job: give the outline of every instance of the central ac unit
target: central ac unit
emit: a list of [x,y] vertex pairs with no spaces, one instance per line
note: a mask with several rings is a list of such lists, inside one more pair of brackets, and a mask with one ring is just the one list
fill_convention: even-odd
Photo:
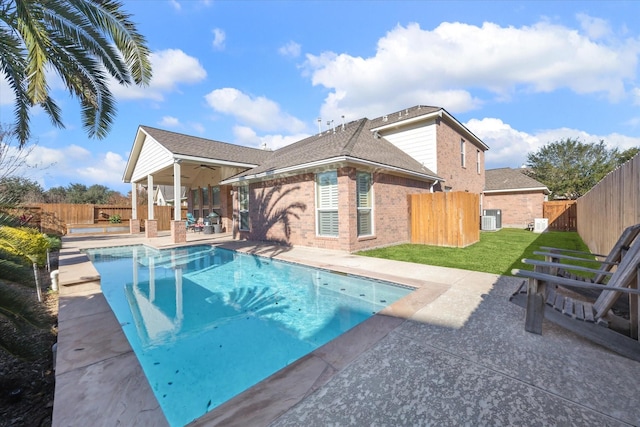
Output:
[[492,216],[482,216],[481,219],[481,229],[484,231],[496,231],[496,217]]
[[548,227],[548,219],[546,218],[535,218],[534,221],[534,233],[542,233],[546,231]]

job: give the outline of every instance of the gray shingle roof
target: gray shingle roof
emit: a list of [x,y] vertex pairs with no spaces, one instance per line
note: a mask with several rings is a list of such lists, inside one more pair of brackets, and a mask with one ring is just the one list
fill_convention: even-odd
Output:
[[547,187],[538,181],[524,174],[522,169],[502,168],[485,170],[485,191],[502,191],[524,189],[544,189],[548,191]]
[[344,129],[339,125],[332,129],[276,150],[271,157],[267,158],[257,167],[244,172],[235,177],[250,176],[271,171],[275,171],[338,157],[348,157],[353,159],[367,161],[394,168],[439,179],[437,175],[404,152],[383,138],[376,138],[370,130],[372,126],[372,121],[365,118],[345,124]]
[[143,130],[156,140],[160,144],[166,148],[174,154],[206,158],[248,164],[259,164],[269,157],[273,155],[273,152],[207,139],[168,131],[146,126],[139,126]]
[[433,113],[440,111],[443,108],[439,107],[431,106],[418,105],[413,107],[404,109],[399,111],[376,118],[372,120],[372,128],[391,124],[416,117]]

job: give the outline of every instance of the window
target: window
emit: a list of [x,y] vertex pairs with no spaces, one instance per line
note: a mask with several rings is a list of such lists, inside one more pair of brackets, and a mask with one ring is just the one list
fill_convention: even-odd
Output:
[[208,207],[209,205],[209,187],[206,187],[202,189],[202,204],[204,207]]
[[465,146],[466,145],[464,139],[461,139],[460,143],[461,159],[461,165],[464,169],[466,166]]
[[200,195],[199,188],[192,190],[192,202],[194,206],[199,206],[200,204]]
[[316,205],[317,229],[318,236],[328,236],[337,237],[339,229],[338,212],[338,196],[337,173],[336,171],[321,173],[316,175],[316,193],[317,201]]
[[249,187],[246,185],[238,187],[238,192],[239,216],[239,230],[249,230]]
[[476,157],[477,173],[480,174],[481,172],[481,154],[480,150],[477,150],[477,159]]
[[220,187],[216,186],[211,188],[212,192],[212,196],[213,208],[219,208],[220,206]]
[[356,176],[356,187],[357,193],[356,197],[357,201],[357,224],[358,236],[365,236],[373,234],[372,211],[372,196],[371,194],[372,184],[371,173],[358,172]]

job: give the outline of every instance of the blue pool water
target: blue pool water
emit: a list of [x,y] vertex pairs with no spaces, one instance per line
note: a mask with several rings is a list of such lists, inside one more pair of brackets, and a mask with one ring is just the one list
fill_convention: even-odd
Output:
[[101,276],[102,291],[121,325],[171,426],[183,426],[348,330],[413,290],[388,283],[332,273],[327,271],[206,246],[199,246],[158,251],[144,245],[88,250],[88,254]]

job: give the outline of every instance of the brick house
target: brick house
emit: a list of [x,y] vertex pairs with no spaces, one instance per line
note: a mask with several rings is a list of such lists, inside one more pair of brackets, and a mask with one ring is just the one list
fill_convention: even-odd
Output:
[[240,239],[272,241],[288,244],[354,251],[410,241],[407,195],[435,191],[466,191],[480,194],[485,186],[484,153],[488,147],[445,110],[437,107],[417,106],[371,120],[364,118],[336,126],[275,151],[260,150],[178,134],[144,126],[139,127],[124,177],[124,182],[155,184],[164,183],[188,187],[189,210],[197,217],[216,212],[222,219],[223,229]]
[[546,186],[538,181],[526,175],[522,169],[501,168],[486,170],[486,182],[482,200],[482,209],[500,209],[502,214],[502,228],[527,228],[536,218],[543,218],[543,204],[547,199],[550,192]]

